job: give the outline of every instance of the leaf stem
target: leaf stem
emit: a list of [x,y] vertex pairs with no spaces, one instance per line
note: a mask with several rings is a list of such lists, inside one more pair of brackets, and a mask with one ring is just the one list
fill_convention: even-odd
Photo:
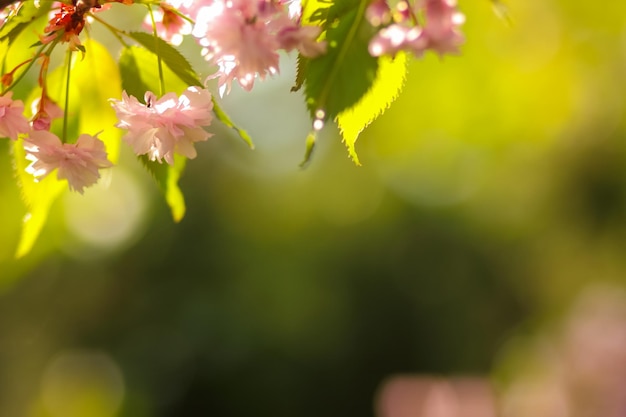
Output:
[[67,140],[68,121],[69,105],[70,87],[72,56],[72,50],[68,48],[67,70],[66,85],[66,89],[64,109],[63,129],[62,134],[62,142],[66,144]]
[[155,39],[155,50],[157,53],[158,65],[160,96],[163,96],[165,89],[165,84],[164,80],[162,64],[162,60],[159,51],[158,35],[157,30],[156,23],[153,11],[151,6],[147,6],[149,11],[150,16],[153,28],[153,35]]
[[109,24],[109,23],[92,13],[90,13],[90,17],[91,17],[96,21],[100,23],[112,33],[119,41],[124,47],[129,47],[129,44],[125,42],[121,36],[119,35],[122,34],[128,36],[128,34],[123,31],[120,30]]

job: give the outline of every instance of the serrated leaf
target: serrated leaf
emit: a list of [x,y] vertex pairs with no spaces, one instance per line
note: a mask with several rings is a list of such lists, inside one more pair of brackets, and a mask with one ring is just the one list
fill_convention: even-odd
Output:
[[379,59],[379,65],[376,78],[371,88],[356,104],[340,113],[336,119],[342,135],[344,143],[348,149],[349,154],[355,164],[360,165],[355,148],[355,144],[359,134],[387,109],[398,96],[404,85],[407,69],[406,53],[398,53],[395,58],[384,56]]
[[254,149],[254,144],[249,134],[245,130],[241,129],[235,125],[227,114],[223,110],[218,104],[214,97],[212,97],[213,107],[213,111],[216,116],[216,118],[226,126],[235,130],[241,138],[241,139],[245,141],[251,149]]
[[295,92],[299,91],[302,87],[305,81],[308,62],[310,60],[302,55],[298,55],[297,59],[297,63],[296,76],[295,82],[290,91]]
[[326,20],[327,10],[332,6],[333,2],[332,0],[304,0],[301,2],[302,6],[301,19],[303,24],[308,24],[322,21]]
[[377,59],[371,56],[368,50],[368,44],[373,34],[374,29],[364,18],[364,14],[368,1],[363,0],[349,2],[354,6],[349,10],[345,4],[333,5],[329,11],[329,15],[335,15],[338,8],[343,12],[342,16],[329,23],[325,38],[328,44],[328,49],[326,54],[310,60],[308,65],[305,86],[307,105],[312,117],[319,118],[320,110],[324,113],[323,120],[334,119],[340,112],[353,105],[365,94],[370,87],[375,77],[377,68]]
[[[121,55],[119,65],[122,81],[123,89],[143,102],[145,92],[148,91],[158,94],[160,87],[157,59],[157,55],[153,53],[145,48],[138,46],[132,46],[124,49]],[[167,66],[163,66],[163,75],[167,92],[181,93],[190,85],[184,81]]]
[[124,48],[119,59],[119,65],[122,82],[122,89],[126,91],[128,94],[137,98],[143,101],[144,94],[151,89],[142,79],[140,68],[138,61],[141,57],[136,56],[139,52],[144,50],[137,47],[127,47],[129,48]]
[[190,86],[203,86],[191,65],[183,55],[174,47],[162,39],[154,36],[145,32],[131,32],[129,34],[132,38],[154,54],[160,56],[162,60],[171,70],[175,74],[184,82]]

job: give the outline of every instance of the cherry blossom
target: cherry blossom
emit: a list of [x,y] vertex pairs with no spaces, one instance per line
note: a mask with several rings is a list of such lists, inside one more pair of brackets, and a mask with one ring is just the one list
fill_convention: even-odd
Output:
[[23,116],[24,106],[22,100],[12,100],[12,93],[11,91],[0,97],[0,137],[7,137],[13,140],[17,140],[19,133],[27,133],[30,129],[27,119]]
[[31,163],[25,170],[40,180],[44,178],[56,169],[58,180],[66,179],[70,189],[82,194],[85,188],[96,183],[100,177],[99,169],[111,167],[113,165],[107,158],[104,143],[95,136],[84,134],[80,135],[75,143],[64,143],[54,134],[44,130],[31,132],[24,140],[24,147],[27,153],[26,157]]
[[376,27],[381,25],[390,23],[392,17],[391,10],[389,6],[385,0],[373,0],[369,5],[366,10],[366,18],[370,23],[371,25]]
[[301,26],[293,24],[294,25],[287,25],[278,32],[277,37],[282,49],[288,52],[294,49],[298,49],[301,54],[306,57],[311,58],[324,54],[326,51],[326,42],[317,42],[316,39],[322,31],[320,27],[316,26]]
[[279,73],[279,49],[290,50],[296,48],[306,56],[313,57],[325,52],[325,44],[314,45],[320,33],[319,28],[301,28],[297,15],[293,17],[285,3],[269,0],[214,0],[210,5],[199,8],[195,25],[192,33],[204,48],[203,53],[206,59],[218,65],[219,71],[214,77],[219,78],[220,92],[224,92],[225,88],[229,89],[233,80],[237,81],[243,89],[248,91],[252,89],[256,77],[263,79],[268,75]]
[[[421,29],[417,27],[412,27],[401,24],[393,24],[380,30],[370,42],[369,47],[369,51],[372,56],[390,55],[394,56],[400,51],[409,49],[420,50],[425,46],[425,42],[420,41]],[[416,48],[416,46],[421,44],[422,48]]]
[[173,93],[169,93],[157,100],[156,96],[151,92],[145,93],[145,104],[140,103],[137,98],[130,96],[124,91],[122,95],[122,100],[111,100],[112,105],[116,112],[119,122],[116,126],[129,131],[123,139],[131,146],[137,155],[147,155],[151,160],[161,162],[163,158],[170,165],[174,164],[174,154],[178,153],[189,158],[195,158],[197,154],[193,143],[207,140],[210,134],[204,130],[203,126],[209,126],[212,120],[212,111],[213,107],[211,95],[208,90],[196,87],[190,87],[178,97]]
[[425,7],[426,25],[424,26],[421,38],[424,42],[424,48],[433,50],[441,56],[445,54],[458,54],[460,45],[464,42],[464,38],[458,28],[464,23],[465,19],[464,15],[457,10],[456,0],[426,0]]
[[46,94],[43,97],[35,99],[32,104],[31,108],[34,114],[33,118],[31,120],[33,130],[50,130],[50,126],[53,119],[63,117],[64,113],[62,109],[51,99]]
[[[397,4],[397,21],[380,29],[370,42],[369,47],[370,54],[374,56],[389,55],[393,56],[400,51],[409,51],[419,58],[427,50],[431,50],[442,56],[446,54],[458,54],[460,45],[464,43],[464,38],[459,29],[464,22],[464,15],[457,10],[456,0],[421,0],[412,10],[403,3]],[[370,20],[374,24],[382,20],[377,18],[382,8],[379,0],[375,0],[368,9],[368,13],[374,17]],[[423,16],[425,21],[423,25],[416,24],[416,16]]]

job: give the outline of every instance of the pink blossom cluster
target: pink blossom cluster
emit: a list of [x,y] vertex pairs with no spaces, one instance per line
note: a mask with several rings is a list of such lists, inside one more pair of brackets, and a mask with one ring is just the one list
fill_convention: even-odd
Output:
[[74,190],[82,194],[85,188],[96,183],[100,177],[99,169],[111,167],[112,163],[108,159],[104,143],[95,136],[84,134],[80,135],[75,143],[62,143],[58,136],[46,130],[40,130],[31,132],[24,140],[24,146],[27,153],[27,159],[32,162],[25,170],[40,180],[44,178],[56,169],[57,173],[57,178],[67,180],[70,190]]
[[465,21],[464,15],[458,11],[456,0],[419,0],[413,6],[404,1],[399,2],[393,11],[384,0],[373,0],[367,10],[366,16],[374,26],[382,26],[368,46],[371,56],[391,55],[393,56],[400,51],[408,51],[421,58],[425,51],[431,50],[442,56],[446,54],[458,54],[460,45],[464,43],[464,38],[459,28]]
[[82,193],[85,187],[95,184],[100,177],[99,169],[111,167],[112,163],[107,158],[104,143],[95,136],[84,134],[79,136],[76,143],[62,143],[59,137],[49,131],[52,118],[63,117],[63,111],[51,100],[45,94],[33,103],[33,116],[30,121],[23,115],[24,105],[21,100],[13,100],[11,90],[4,95],[0,95],[0,136],[16,141],[23,134],[26,157],[32,163],[25,169],[39,181],[49,175],[52,171],[57,170],[57,178],[68,182],[70,189]]
[[5,96],[0,96],[0,137],[5,137],[13,140],[17,140],[19,134],[28,132],[30,128],[28,121],[23,115],[24,105],[21,100],[12,100],[12,92],[8,92]]
[[208,90],[195,87],[190,87],[178,97],[173,93],[168,93],[159,99],[151,92],[145,93],[145,104],[141,103],[138,99],[123,92],[122,100],[111,100],[112,105],[116,112],[119,122],[116,126],[129,132],[122,138],[131,146],[137,155],[147,155],[150,160],[161,162],[163,158],[170,165],[174,164],[174,154],[177,153],[189,158],[196,158],[196,152],[193,143],[207,140],[210,135],[203,127],[210,125],[212,118],[212,97]]
[[191,33],[203,48],[202,53],[206,60],[218,66],[218,72],[212,76],[219,79],[220,91],[223,94],[235,80],[247,91],[252,89],[256,77],[263,79],[269,74],[279,73],[279,50],[290,51],[297,49],[303,56],[314,57],[324,53],[326,49],[326,43],[316,41],[322,31],[318,26],[302,26],[298,13],[292,13],[293,9],[288,2],[278,0],[170,0],[161,4],[161,9],[155,17],[157,21],[157,32],[165,39],[173,43],[180,43],[184,34]]

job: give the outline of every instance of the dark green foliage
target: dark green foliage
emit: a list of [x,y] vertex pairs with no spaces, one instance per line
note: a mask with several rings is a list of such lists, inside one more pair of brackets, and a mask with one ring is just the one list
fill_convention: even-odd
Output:
[[328,9],[328,17],[333,19],[326,22],[326,38],[328,49],[326,54],[310,60],[307,67],[306,86],[306,93],[307,105],[313,117],[318,110],[323,110],[325,114],[324,120],[331,119],[344,110],[355,104],[370,88],[375,77],[378,64],[376,59],[369,54],[368,45],[374,30],[364,18],[364,14],[367,2],[361,2],[337,3]]

